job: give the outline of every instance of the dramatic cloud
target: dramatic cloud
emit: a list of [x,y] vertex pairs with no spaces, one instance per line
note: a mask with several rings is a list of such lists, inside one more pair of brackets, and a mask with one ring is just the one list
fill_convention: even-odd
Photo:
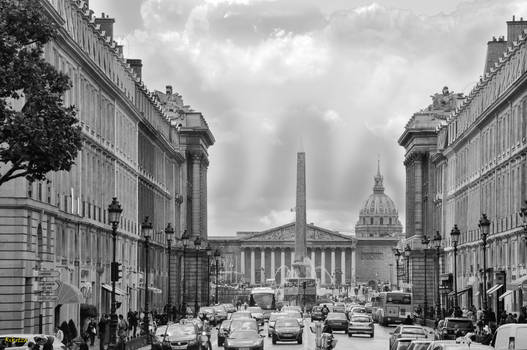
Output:
[[210,149],[209,186],[209,232],[213,235],[230,235],[243,230],[261,230],[290,222],[294,219],[296,152],[303,149],[307,156],[308,221],[327,228],[347,232],[353,231],[360,207],[371,193],[379,155],[387,192],[397,204],[404,224],[404,150],[396,144],[410,115],[431,103],[429,96],[447,86],[457,92],[468,92],[483,72],[486,43],[492,36],[506,34],[505,22],[513,15],[527,16],[527,5],[520,0],[501,2],[491,0],[426,2],[418,0],[400,0],[393,9],[393,1],[303,0],[135,0],[120,7],[102,0],[92,0],[91,5],[99,12],[107,12],[117,18],[116,36],[126,45],[125,52],[129,58],[142,58],[144,80],[152,90],[170,84],[183,95],[186,102],[204,113],[218,142]]

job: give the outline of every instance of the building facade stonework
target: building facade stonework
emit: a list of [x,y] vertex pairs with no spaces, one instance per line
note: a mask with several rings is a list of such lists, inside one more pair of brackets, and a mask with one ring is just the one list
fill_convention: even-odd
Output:
[[[479,82],[466,97],[449,94],[445,96],[451,108],[443,113],[433,113],[438,108],[430,107],[413,115],[398,142],[406,151],[405,165],[407,170],[407,242],[418,250],[423,233],[432,236],[437,230],[442,238],[441,279],[448,280],[448,274],[457,279],[458,296],[452,290],[452,283],[445,285],[441,306],[449,308],[457,296],[460,306],[483,306],[483,297],[487,298],[489,307],[496,311],[518,312],[525,302],[522,284],[527,278],[523,222],[520,213],[526,199],[527,107],[527,21],[512,18],[507,24],[507,38],[489,41],[484,73]],[[482,214],[486,214],[491,222],[487,246],[486,272],[484,271],[482,239],[478,224]],[[454,271],[454,252],[450,233],[455,223],[462,232],[457,247],[457,271]],[[486,274],[487,286],[483,289],[483,274]]]
[[[206,148],[213,144],[214,140],[201,114],[184,107],[176,123],[154,93],[148,91],[141,80],[141,60],[125,60],[121,47],[113,41],[113,19],[107,16],[95,17],[85,1],[63,0],[39,0],[45,12],[59,27],[57,37],[45,46],[45,59],[71,78],[72,87],[64,96],[65,105],[75,105],[83,136],[83,147],[70,172],[49,173],[47,181],[29,182],[24,179],[16,179],[0,187],[0,209],[2,245],[0,249],[0,330],[15,333],[38,333],[39,314],[43,314],[43,332],[51,334],[59,323],[72,319],[79,329],[83,329],[86,316],[94,307],[98,315],[110,312],[110,264],[112,257],[112,241],[107,209],[113,197],[117,197],[123,210],[117,236],[116,261],[122,263],[123,277],[116,285],[117,300],[121,305],[117,312],[126,315],[127,310],[142,310],[147,287],[151,308],[161,311],[167,302],[168,276],[165,228],[171,222],[178,238],[198,216],[200,224],[193,233],[206,239],[206,169],[208,159]],[[174,283],[182,276],[181,247],[174,247],[172,263],[172,286],[173,302],[181,302],[182,286]],[[149,271],[145,271],[145,250],[141,224],[147,215],[154,226],[149,255]],[[188,209],[195,201],[200,203],[193,212]],[[199,163],[196,169],[192,155],[198,155]],[[148,272],[150,284],[145,287],[145,277]],[[49,282],[56,285],[48,290],[44,285]]]

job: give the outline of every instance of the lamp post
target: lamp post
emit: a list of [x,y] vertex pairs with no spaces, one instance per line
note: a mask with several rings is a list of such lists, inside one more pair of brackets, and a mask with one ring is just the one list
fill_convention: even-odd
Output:
[[179,311],[184,313],[183,317],[186,317],[186,305],[187,307],[185,300],[186,294],[186,248],[189,242],[189,235],[186,229],[184,231],[181,236],[181,238],[183,245],[183,259],[182,257],[183,262],[182,267],[183,265],[182,297],[182,307],[184,309]]
[[[482,214],[481,218],[478,225],[481,231],[482,244],[483,252],[483,297],[483,311],[486,312],[487,310],[487,295],[486,291],[487,287],[487,273],[486,256],[486,252],[487,238],[489,233],[490,223],[488,219],[486,214]],[[527,208],[521,208],[521,215],[524,221],[524,230],[525,228],[525,218],[526,220],[525,214],[527,214]]]
[[153,229],[152,223],[149,220],[148,216],[146,216],[143,223],[141,224],[141,228],[145,241],[145,297],[144,308],[145,312],[144,321],[144,331],[147,337],[147,343],[150,344],[149,319],[148,312],[149,314],[149,293],[148,289],[149,285],[149,242]]
[[212,255],[212,250],[209,243],[207,241],[207,245],[205,249],[207,256],[207,304],[210,305],[210,294],[211,290],[210,289],[210,258]]
[[436,282],[437,288],[436,293],[437,291],[436,298],[436,315],[437,319],[441,319],[441,306],[439,280],[440,282],[440,254],[441,242],[442,238],[438,230],[436,233],[434,237],[433,238],[433,244],[436,249],[437,260],[436,269]]
[[423,252],[424,250],[424,307],[423,318],[425,325],[426,323],[426,314],[428,310],[427,291],[428,287],[427,282],[427,249],[430,242],[430,240],[425,234],[422,238],[421,243],[422,243],[424,247]]
[[450,233],[451,235],[452,242],[454,249],[454,301],[454,306],[457,310],[458,304],[458,298],[457,291],[458,293],[457,284],[457,246],[459,239],[461,233],[460,232],[457,226],[457,224],[456,223]]
[[411,250],[411,249],[408,243],[404,249],[404,256],[405,254],[407,269],[406,282],[409,286],[410,280],[410,273],[409,266]]
[[112,229],[112,245],[113,243],[112,252],[111,279],[112,281],[111,304],[110,340],[110,347],[115,348],[117,341],[117,336],[118,318],[116,312],[117,307],[115,298],[116,292],[116,288],[115,284],[118,277],[118,266],[116,263],[116,245],[117,229],[120,222],[120,216],[123,211],[116,197],[113,197],[112,201],[108,208],[109,221],[111,225]]
[[216,284],[215,291],[215,304],[218,304],[218,283],[219,265],[219,259],[221,254],[220,254],[219,250],[215,250],[214,252],[215,266],[215,286]]
[[201,247],[201,239],[199,235],[195,237],[194,244],[194,245],[196,252],[195,256],[196,260],[196,265],[195,286],[195,298],[194,313],[194,317],[197,317],[198,313],[198,309],[199,305],[198,300],[198,286],[199,266],[199,251]]
[[174,233],[174,229],[171,224],[172,223],[168,223],[165,229],[165,234],[167,239],[168,249],[168,286],[167,290],[168,294],[167,307],[167,315],[170,321],[172,318],[172,306],[171,283],[171,254],[172,236]]
[[393,250],[396,262],[396,284],[397,290],[400,290],[399,281],[399,262],[401,255],[401,253],[399,249],[395,248],[393,248]]

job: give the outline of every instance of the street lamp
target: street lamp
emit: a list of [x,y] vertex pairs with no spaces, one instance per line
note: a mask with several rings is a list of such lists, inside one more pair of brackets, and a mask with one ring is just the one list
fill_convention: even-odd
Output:
[[144,322],[144,331],[147,337],[147,343],[150,344],[149,319],[148,312],[149,314],[149,305],[148,301],[149,297],[149,293],[148,289],[149,285],[149,241],[151,236],[153,232],[153,228],[152,224],[149,220],[148,216],[146,216],[143,223],[141,224],[141,228],[145,241],[145,298],[144,307],[145,311]]
[[219,263],[220,254],[219,250],[215,250],[214,252],[215,266],[215,285],[216,283],[215,292],[215,304],[218,304],[218,285]]
[[[406,258],[407,270],[406,283],[409,285],[410,282],[410,273],[409,266],[411,250],[411,249],[408,243],[404,249],[404,254]],[[408,289],[409,287],[408,285]]]
[[210,305],[210,294],[211,290],[210,289],[210,258],[212,255],[212,250],[208,241],[205,249],[207,256],[207,305]]
[[425,234],[422,238],[421,243],[423,244],[424,248],[424,301],[424,307],[423,318],[425,325],[426,323],[426,314],[428,310],[427,291],[428,287],[427,282],[427,249],[430,242],[430,240]]
[[456,310],[458,306],[458,298],[457,291],[458,293],[457,284],[457,246],[459,239],[461,233],[457,226],[457,224],[455,224],[450,234],[451,234],[451,238],[454,249],[454,302],[454,306]]
[[195,256],[196,258],[196,263],[195,290],[195,299],[194,312],[194,316],[197,317],[198,313],[198,309],[199,305],[198,300],[198,286],[199,266],[199,251],[201,247],[201,239],[199,235],[195,237],[194,244],[194,245],[196,252]]
[[397,290],[401,289],[400,288],[399,283],[399,261],[401,256],[401,252],[399,249],[395,248],[393,248],[393,250],[396,262],[396,282]]
[[[488,219],[486,214],[482,214],[481,218],[478,225],[481,231],[483,254],[483,309],[486,313],[487,309],[487,295],[486,291],[487,287],[487,274],[486,255],[486,251],[487,239],[489,232],[490,226],[490,222]],[[521,215],[525,223],[525,215],[527,212],[527,208],[521,208]],[[525,230],[525,225],[524,228]]]
[[436,269],[436,283],[437,287],[436,302],[436,315],[437,319],[441,319],[441,311],[440,288],[439,284],[440,278],[440,254],[441,242],[442,238],[440,233],[437,230],[436,233],[434,237],[433,238],[433,244],[436,249],[437,260]]
[[111,298],[111,307],[110,340],[111,347],[114,348],[117,342],[117,338],[118,318],[116,312],[117,307],[115,298],[116,292],[116,288],[115,284],[119,277],[119,268],[116,262],[116,245],[117,229],[120,222],[120,216],[123,211],[120,204],[117,199],[117,197],[113,197],[112,201],[108,208],[109,219],[112,229],[112,241],[113,247],[112,253],[111,276],[112,287]]
[[184,309],[179,311],[184,313],[183,317],[186,317],[186,306],[187,306],[185,301],[186,285],[186,248],[189,242],[189,236],[190,236],[186,229],[181,235],[181,239],[183,244],[183,264],[181,264],[183,267],[182,296],[182,307]]
[[171,224],[172,223],[168,223],[165,229],[165,234],[167,239],[168,247],[168,285],[167,292],[168,290],[167,311],[167,315],[169,320],[173,319],[172,318],[172,306],[171,283],[171,253],[172,237],[175,231]]

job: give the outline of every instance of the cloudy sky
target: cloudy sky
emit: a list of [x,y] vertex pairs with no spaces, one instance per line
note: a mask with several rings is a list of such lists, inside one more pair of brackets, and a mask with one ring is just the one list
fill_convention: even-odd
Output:
[[143,79],[150,90],[164,90],[164,85],[171,84],[193,108],[205,114],[217,142],[210,150],[210,163],[208,179],[209,235],[233,235],[237,231],[266,229],[293,221],[294,217],[290,210],[295,204],[296,151],[305,150],[307,159],[307,181],[308,221],[329,229],[347,232],[353,231],[360,207],[371,193],[379,155],[387,193],[398,205],[401,221],[404,225],[404,150],[396,143],[412,113],[430,104],[430,95],[440,91],[445,85],[455,92],[468,92],[482,74],[487,41],[493,36],[506,35],[506,21],[514,15],[527,17],[526,1],[391,0],[208,0],[90,0],[90,6],[98,14],[104,12],[116,18],[115,37],[125,45],[126,58],[141,58],[143,62]]

